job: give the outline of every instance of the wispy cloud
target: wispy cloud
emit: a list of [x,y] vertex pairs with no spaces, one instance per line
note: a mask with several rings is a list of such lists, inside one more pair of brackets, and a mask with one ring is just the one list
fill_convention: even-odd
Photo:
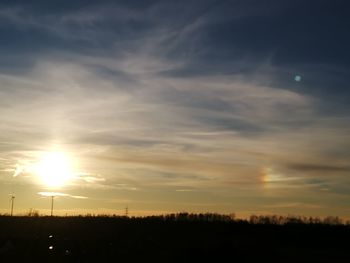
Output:
[[45,197],[66,197],[78,199],[87,199],[88,197],[83,196],[71,195],[66,193],[52,192],[38,192],[38,195]]

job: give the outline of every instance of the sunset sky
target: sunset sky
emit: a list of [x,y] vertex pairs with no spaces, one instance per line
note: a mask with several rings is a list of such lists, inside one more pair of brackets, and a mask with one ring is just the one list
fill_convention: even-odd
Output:
[[235,213],[241,217],[253,214],[286,214],[316,216],[338,215],[350,219],[350,71],[349,2],[344,0],[242,0],[160,1],[132,0],[110,1],[0,1],[0,213],[9,213],[11,193],[15,196],[14,214],[24,214],[31,208],[48,215],[50,207],[50,193],[55,193],[55,214],[123,214],[127,205],[132,216],[186,211],[201,212]]

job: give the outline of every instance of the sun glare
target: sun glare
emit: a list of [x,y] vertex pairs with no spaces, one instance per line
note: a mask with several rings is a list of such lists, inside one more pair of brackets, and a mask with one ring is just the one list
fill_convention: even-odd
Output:
[[45,153],[37,164],[35,168],[35,172],[39,177],[42,183],[49,187],[61,187],[68,183],[69,180],[72,179],[73,175],[72,165],[70,160],[67,155],[61,152],[49,152]]

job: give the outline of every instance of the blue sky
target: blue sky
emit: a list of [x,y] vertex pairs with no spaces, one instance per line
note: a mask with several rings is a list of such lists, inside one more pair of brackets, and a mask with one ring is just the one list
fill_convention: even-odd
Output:
[[[349,42],[348,31],[350,20],[346,12],[350,5],[345,1],[205,1],[76,1],[63,3],[59,1],[2,1],[0,7],[0,185],[2,194],[0,210],[8,212],[8,194],[15,193],[18,213],[34,208],[46,213],[47,200],[36,193],[51,191],[62,193],[58,200],[58,210],[62,213],[119,213],[127,204],[135,214],[164,213],[177,211],[235,213],[243,215],[254,213],[302,214],[323,216],[331,214],[350,217],[349,166],[350,149],[349,124]],[[46,152],[63,151],[74,163],[74,178],[61,189],[48,189],[31,168]]]

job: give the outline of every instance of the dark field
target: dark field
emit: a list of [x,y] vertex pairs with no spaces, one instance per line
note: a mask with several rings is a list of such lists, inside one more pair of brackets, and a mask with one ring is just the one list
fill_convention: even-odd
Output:
[[264,224],[251,224],[246,221],[200,220],[177,220],[154,217],[150,218],[93,217],[8,217],[2,216],[0,220],[0,262],[208,262],[350,262],[350,227],[342,225],[304,224],[299,223],[282,225]]

